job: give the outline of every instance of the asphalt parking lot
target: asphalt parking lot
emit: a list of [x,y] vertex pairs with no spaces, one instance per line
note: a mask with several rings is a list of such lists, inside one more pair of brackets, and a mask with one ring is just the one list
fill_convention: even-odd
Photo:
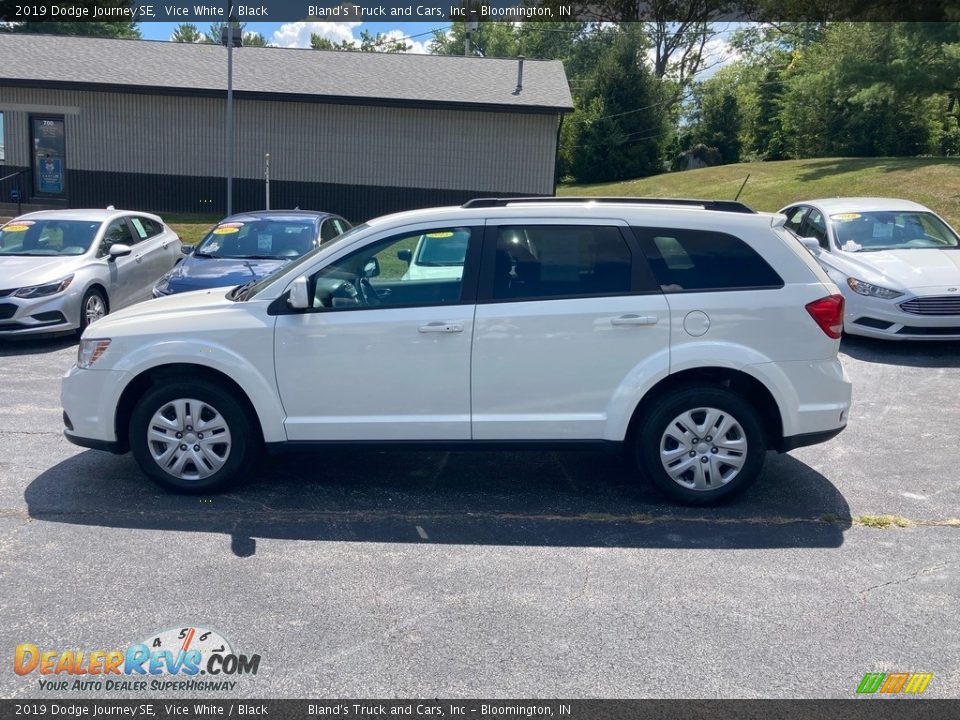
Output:
[[[238,677],[234,691],[209,697],[851,697],[864,672],[933,672],[926,697],[960,697],[960,579],[960,345],[843,341],[843,359],[856,387],[849,429],[830,443],[769,458],[763,477],[743,499],[716,510],[674,508],[634,480],[617,457],[584,453],[404,453],[332,452],[269,460],[255,482],[227,495],[201,498],[165,494],[141,476],[132,459],[72,447],[61,435],[59,379],[76,354],[73,340],[0,342],[0,643],[8,669],[13,646],[25,642],[59,650],[122,648],[167,628],[195,625],[217,629],[238,649],[263,656],[257,676]],[[7,669],[0,674],[0,697],[139,697],[140,692],[49,693]],[[869,517],[884,514],[900,517],[907,527],[872,528]]]

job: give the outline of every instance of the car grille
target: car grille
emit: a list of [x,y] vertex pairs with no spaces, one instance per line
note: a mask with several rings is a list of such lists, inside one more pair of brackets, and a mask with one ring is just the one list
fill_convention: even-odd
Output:
[[960,296],[932,296],[928,297],[918,297],[901,303],[900,307],[904,312],[917,315],[960,315]]
[[17,304],[9,303],[2,303],[0,306],[0,320],[4,319],[8,319],[12,317],[16,312],[18,308]]

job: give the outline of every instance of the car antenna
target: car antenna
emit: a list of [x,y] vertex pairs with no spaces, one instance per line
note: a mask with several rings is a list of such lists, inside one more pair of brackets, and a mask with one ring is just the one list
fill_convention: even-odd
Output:
[[749,172],[740,187],[734,199],[734,202],[738,200],[742,191],[747,183],[750,177],[750,173]]

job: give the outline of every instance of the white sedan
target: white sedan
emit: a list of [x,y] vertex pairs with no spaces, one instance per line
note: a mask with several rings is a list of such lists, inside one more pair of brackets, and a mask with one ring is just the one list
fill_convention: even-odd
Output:
[[929,209],[912,201],[884,198],[836,198],[795,203],[781,210],[787,217],[786,227],[807,247],[842,292],[846,302],[844,329],[846,333],[887,339],[960,339],[960,236],[941,218]]

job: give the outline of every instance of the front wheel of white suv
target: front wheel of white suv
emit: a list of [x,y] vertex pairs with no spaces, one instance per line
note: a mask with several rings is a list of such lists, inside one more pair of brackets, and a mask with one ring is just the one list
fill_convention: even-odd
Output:
[[132,453],[145,474],[163,487],[179,492],[198,493],[218,490],[241,479],[256,463],[260,448],[259,439],[245,408],[220,386],[212,382],[198,381],[175,381],[154,387],[145,394],[134,408],[129,425],[129,440]]
[[766,452],[766,440],[757,412],[752,405],[734,392],[718,386],[692,386],[663,397],[643,420],[635,437],[635,457],[640,470],[658,490],[675,500],[687,505],[706,506],[722,503],[742,492],[756,480],[762,468]]

